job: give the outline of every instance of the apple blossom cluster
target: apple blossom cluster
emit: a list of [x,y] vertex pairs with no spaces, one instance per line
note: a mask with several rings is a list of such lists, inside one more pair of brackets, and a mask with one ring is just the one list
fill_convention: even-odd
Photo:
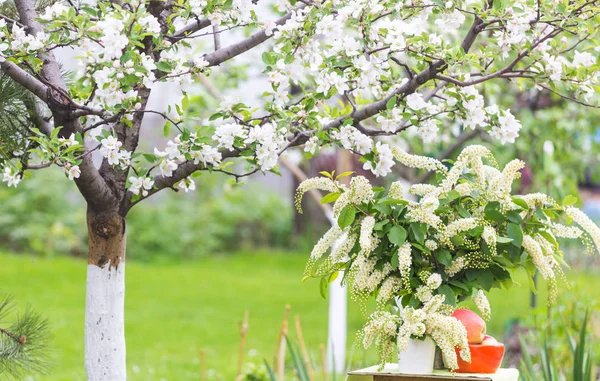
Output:
[[[72,134],[67,138],[59,137],[60,128],[56,128],[50,136],[46,136],[38,130],[33,131],[34,135],[28,138],[33,143],[28,151],[36,156],[41,163],[34,166],[42,167],[46,167],[54,164],[63,168],[65,174],[70,181],[80,177],[81,171],[79,165],[84,154],[85,149],[80,134]],[[25,169],[22,161],[9,160],[5,160],[4,165],[2,181],[9,186],[17,187],[17,186],[23,178],[23,171],[28,168],[29,164],[25,162]]]
[[[577,239],[600,253],[600,229],[580,209],[567,205],[561,205],[547,196],[539,193],[517,196],[512,195],[512,186],[524,165],[521,160],[512,160],[500,171],[491,152],[484,146],[475,145],[464,148],[450,169],[429,158],[411,155],[395,147],[396,155],[412,167],[424,167],[439,172],[434,184],[413,184],[408,191],[419,198],[415,201],[404,199],[402,185],[393,182],[389,190],[372,187],[364,176],[354,176],[348,186],[341,186],[329,173],[322,178],[309,179],[300,184],[296,201],[297,207],[307,189],[322,189],[328,192],[322,202],[333,202],[337,222],[316,245],[305,271],[305,276],[328,278],[333,272],[344,270],[352,299],[359,302],[365,312],[368,297],[376,298],[379,312],[399,297],[402,311],[425,309],[433,301],[444,305],[437,308],[451,313],[458,302],[471,297],[487,320],[492,311],[484,293],[492,288],[513,283],[512,272],[522,267],[531,278],[537,270],[548,283],[550,301],[554,300],[558,291],[556,279],[563,274],[559,259],[562,255],[557,238]],[[432,338],[445,354],[446,366],[456,369],[455,347],[464,340],[450,314],[425,315],[419,321],[433,329],[424,334]],[[401,314],[397,330],[403,341],[416,336],[412,322],[402,328],[406,318]],[[348,244],[342,237],[343,255],[338,255],[334,249],[327,255],[335,240],[343,235],[354,239]],[[370,321],[366,328],[371,338],[380,322]],[[380,353],[389,354],[388,341],[379,340]],[[380,319],[385,315],[377,314],[374,319]],[[388,330],[383,337],[390,336]]]
[[[594,54],[589,51],[595,44],[587,41],[591,28],[599,24],[595,4],[578,0],[558,7],[549,2],[518,1],[491,7],[483,1],[461,0],[441,3],[367,0],[325,0],[313,3],[278,2],[277,9],[288,14],[276,21],[271,15],[258,17],[257,6],[253,0],[196,0],[156,10],[156,4],[138,0],[126,0],[119,4],[101,0],[92,7],[54,2],[39,12],[40,29],[31,35],[21,23],[0,19],[0,56],[40,76],[44,53],[67,48],[75,50],[79,69],[64,95],[88,128],[82,134],[118,137],[117,128],[135,123],[134,116],[149,112],[162,115],[168,125],[181,123],[185,115],[187,95],[173,105],[179,120],[175,123],[165,112],[149,109],[148,96],[159,81],[187,85],[196,81],[198,74],[211,75],[211,69],[260,44],[265,77],[271,87],[257,106],[227,99],[205,128],[214,132],[202,135],[202,149],[191,150],[198,158],[160,156],[147,168],[134,161],[134,172],[145,173],[155,169],[167,178],[185,162],[203,162],[198,171],[219,165],[218,154],[244,158],[261,171],[276,170],[277,157],[290,146],[304,144],[304,151],[314,155],[322,146],[334,143],[364,156],[366,169],[381,177],[390,173],[395,161],[411,166],[446,168],[439,162],[418,163],[374,135],[417,134],[424,144],[435,143],[450,135],[446,126],[459,123],[462,129],[483,129],[502,143],[514,143],[522,126],[509,109],[500,109],[485,93],[487,81],[516,80],[521,88],[551,88],[564,97],[596,102],[593,84],[598,82],[598,64]],[[103,146],[104,158],[117,169],[130,171],[133,152]],[[234,36],[240,30],[255,34],[233,45],[221,47],[220,35]],[[177,184],[184,189],[192,189],[190,179]],[[71,163],[71,177],[76,178],[75,164]],[[292,87],[300,89],[301,95],[293,94]]]

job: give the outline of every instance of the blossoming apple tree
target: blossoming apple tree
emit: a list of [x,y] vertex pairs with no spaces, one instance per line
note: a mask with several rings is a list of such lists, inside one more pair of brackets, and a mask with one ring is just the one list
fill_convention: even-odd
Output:
[[[513,143],[522,127],[511,111],[486,103],[483,95],[487,82],[514,81],[524,88],[541,87],[581,105],[594,106],[598,68],[596,54],[588,52],[596,45],[599,20],[597,1],[574,1],[380,0],[283,0],[274,5],[281,17],[263,15],[264,5],[250,0],[171,0],[55,1],[40,7],[34,0],[15,0],[13,5],[4,6],[0,19],[0,69],[34,95],[46,114],[36,129],[16,138],[27,142],[26,149],[7,153],[1,161],[4,182],[15,188],[28,172],[58,165],[72,179],[87,203],[89,242],[85,336],[88,380],[126,380],[123,312],[127,214],[134,205],[165,189],[192,190],[196,186],[191,176],[198,171],[226,172],[237,179],[261,171],[276,171],[279,155],[297,145],[314,155],[324,145],[337,145],[362,156],[365,167],[378,176],[386,176],[395,164],[390,145],[381,137],[414,130],[426,143],[448,122],[460,120],[466,129],[482,129],[503,143]],[[149,98],[159,82],[192,83],[216,70],[226,70],[235,58],[251,50],[262,51],[261,69],[270,85],[259,105],[230,96],[209,118],[190,129],[184,125],[187,96],[168,113],[148,107]],[[143,118],[150,113],[163,117],[166,130],[177,131],[167,143],[144,153],[139,149]],[[79,69],[74,76],[64,77],[54,53],[67,49],[75,50]],[[244,162],[251,168],[240,172],[235,162]],[[223,35],[239,40],[228,45],[222,42]],[[102,156],[101,166],[94,165],[93,156]],[[301,91],[292,97],[291,84]]]

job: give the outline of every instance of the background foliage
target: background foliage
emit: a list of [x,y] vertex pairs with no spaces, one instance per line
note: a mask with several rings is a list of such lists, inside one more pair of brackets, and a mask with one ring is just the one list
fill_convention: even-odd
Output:
[[[291,247],[292,206],[277,194],[256,183],[244,185],[232,185],[221,176],[212,175],[196,179],[203,184],[197,192],[184,194],[171,193],[161,195],[143,208],[134,209],[128,220],[129,240],[128,256],[137,260],[175,260],[188,259],[210,254],[260,247]],[[16,252],[23,252],[47,256],[62,254],[85,255],[87,244],[85,220],[85,204],[72,184],[60,173],[51,170],[38,172],[19,189],[0,187],[0,246]]]

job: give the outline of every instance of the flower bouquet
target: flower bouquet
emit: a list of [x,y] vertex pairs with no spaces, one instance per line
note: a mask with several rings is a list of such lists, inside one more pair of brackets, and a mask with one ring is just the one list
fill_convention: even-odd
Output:
[[452,315],[459,303],[472,298],[486,320],[490,318],[491,309],[485,293],[493,288],[511,288],[515,271],[524,269],[534,287],[533,277],[537,270],[548,283],[552,301],[557,293],[557,278],[563,276],[563,260],[558,238],[580,239],[590,252],[600,249],[600,230],[581,210],[569,205],[576,200],[571,197],[561,204],[544,194],[538,193],[516,196],[511,195],[511,186],[525,164],[519,160],[512,160],[500,171],[491,152],[483,146],[473,145],[464,149],[450,168],[434,158],[412,155],[396,147],[391,150],[396,160],[407,166],[437,172],[437,184],[416,184],[406,188],[399,182],[392,183],[389,189],[373,187],[365,177],[355,176],[346,187],[332,174],[323,173],[324,177],[307,179],[297,189],[296,206],[300,213],[302,196],[307,190],[318,189],[328,192],[321,201],[333,204],[333,211],[337,224],[329,229],[313,248],[304,276],[321,278],[322,290],[343,271],[343,282],[348,285],[353,299],[360,302],[365,312],[368,298],[376,299],[378,308],[370,316],[360,335],[365,348],[376,342],[381,367],[390,356],[396,342],[401,353],[415,340],[431,340],[440,348],[445,365],[450,371],[458,368],[457,352],[464,361],[471,361],[465,326]]

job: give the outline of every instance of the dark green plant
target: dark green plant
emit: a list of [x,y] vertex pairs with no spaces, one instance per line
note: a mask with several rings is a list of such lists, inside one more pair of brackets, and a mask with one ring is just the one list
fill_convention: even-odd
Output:
[[47,320],[29,308],[21,313],[14,313],[14,304],[11,297],[4,297],[0,302],[0,380],[20,380],[27,375],[45,373],[48,367],[48,343],[49,333]]

